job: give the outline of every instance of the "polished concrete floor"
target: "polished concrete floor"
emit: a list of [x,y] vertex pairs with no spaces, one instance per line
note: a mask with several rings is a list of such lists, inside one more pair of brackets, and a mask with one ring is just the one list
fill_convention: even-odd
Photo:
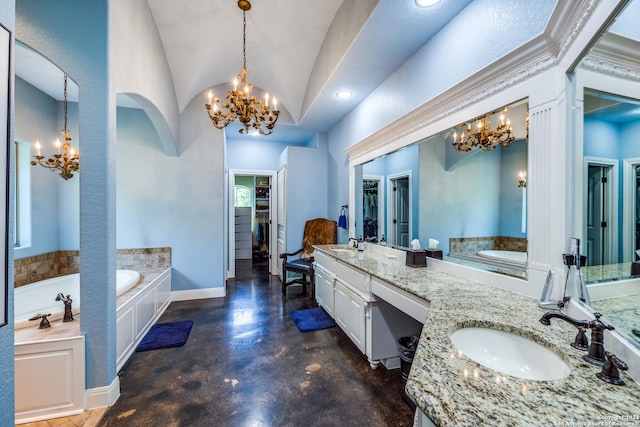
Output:
[[119,426],[217,426],[410,426],[413,422],[413,412],[402,399],[403,381],[398,370],[370,369],[367,359],[338,327],[303,333],[299,332],[288,314],[293,310],[310,307],[311,301],[302,294],[301,288],[289,288],[286,298],[282,296],[280,279],[268,274],[264,267],[252,268],[249,260],[237,267],[237,279],[229,281],[226,298],[173,302],[158,322],[193,320],[193,327],[187,343],[181,347],[135,353],[120,373],[121,395],[116,404],[107,410],[98,427]]

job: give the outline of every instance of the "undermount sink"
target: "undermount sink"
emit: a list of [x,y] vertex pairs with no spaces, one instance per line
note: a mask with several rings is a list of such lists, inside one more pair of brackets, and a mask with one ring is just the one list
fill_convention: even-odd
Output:
[[450,336],[451,343],[465,356],[486,367],[499,372],[519,378],[539,381],[565,378],[570,372],[570,367],[564,360],[551,350],[529,339],[516,334],[496,329],[483,327],[469,327],[456,330]]

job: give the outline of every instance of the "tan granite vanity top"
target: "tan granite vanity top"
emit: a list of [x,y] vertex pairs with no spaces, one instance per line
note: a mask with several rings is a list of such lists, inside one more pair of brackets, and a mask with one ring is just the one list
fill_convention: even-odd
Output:
[[[576,328],[558,319],[552,319],[550,327],[539,324],[539,319],[546,311],[538,307],[536,300],[466,278],[430,269],[405,267],[403,258],[390,258],[372,251],[358,252],[345,246],[326,245],[315,247],[320,251],[430,302],[429,314],[425,322],[405,390],[418,406],[437,426],[512,426],[623,425],[640,426],[640,385],[621,371],[626,386],[614,386],[600,380],[594,375],[602,369],[582,361],[583,352],[569,347],[576,334]],[[536,341],[553,350],[570,364],[571,373],[561,380],[543,381],[523,380],[488,369],[460,354],[450,341],[449,336],[454,330],[469,326],[488,326],[516,333]]]

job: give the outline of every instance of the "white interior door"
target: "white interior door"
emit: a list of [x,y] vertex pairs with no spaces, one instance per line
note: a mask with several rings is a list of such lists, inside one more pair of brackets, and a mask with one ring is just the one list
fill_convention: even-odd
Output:
[[412,203],[411,196],[411,176],[410,172],[407,172],[389,176],[388,184],[389,200],[389,244],[405,247],[409,246],[411,238],[411,226],[412,228],[411,207]]
[[[277,255],[276,259],[279,260],[281,254],[285,252],[286,235],[286,179],[285,181],[286,173],[286,168],[284,166],[277,171],[277,182],[276,186],[277,198]],[[282,264],[278,261],[276,269],[279,276],[282,278]]]
[[618,263],[619,245],[619,235],[618,203],[619,199],[618,194],[619,183],[618,172],[618,161],[614,159],[585,157],[584,176],[585,187],[584,222],[585,250],[583,254],[587,255],[587,265],[601,265]]

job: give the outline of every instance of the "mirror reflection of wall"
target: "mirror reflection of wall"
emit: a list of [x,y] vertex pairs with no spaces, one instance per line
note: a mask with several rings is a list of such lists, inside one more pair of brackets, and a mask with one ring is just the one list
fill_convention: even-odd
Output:
[[[17,145],[16,184],[17,236],[15,258],[19,259],[59,251],[79,251],[79,174],[74,172],[74,177],[66,181],[60,178],[58,174],[38,165],[33,167],[30,163],[35,152],[33,145],[37,139],[41,144],[42,155],[47,157],[55,152],[54,143],[55,139],[65,139],[62,135],[64,112],[64,72],[47,59],[23,44],[15,43],[15,136]],[[68,80],[68,126],[75,150],[80,151],[77,108],[78,88],[70,76]]]
[[363,237],[365,241],[374,243],[386,241],[384,230],[384,190],[382,176],[364,176],[363,181]]
[[576,168],[577,193],[575,211],[577,222],[581,221],[581,227],[577,227],[586,247],[587,265],[581,270],[588,289],[591,308],[603,314],[607,321],[615,326],[617,333],[628,338],[629,343],[640,347],[640,328],[637,311],[640,306],[640,280],[633,277],[631,263],[639,257],[637,251],[640,247],[639,183],[640,147],[637,137],[640,131],[640,27],[636,24],[640,11],[640,0],[631,0],[612,25],[595,43],[593,47],[582,59],[573,78],[578,107],[582,96],[583,108],[574,110],[577,114],[574,122],[577,129],[576,145],[581,151]]
[[637,142],[637,136],[640,131],[640,101],[592,89],[584,88],[584,123],[583,138],[585,189],[585,201],[583,234],[585,242],[585,253],[588,267],[600,266],[600,269],[588,268],[584,271],[587,281],[595,282],[607,279],[626,277],[630,275],[630,263],[638,258],[636,250],[640,248],[638,215],[637,211],[638,195],[637,169],[640,164],[640,146]]
[[[526,277],[527,248],[526,213],[526,179],[528,150],[527,135],[527,122],[528,106],[525,99],[508,106],[505,120],[510,119],[514,141],[508,146],[486,151],[475,148],[469,151],[457,151],[452,144],[453,129],[449,129],[399,150],[356,167],[356,191],[356,196],[364,203],[356,212],[356,236],[364,235],[371,242],[376,242],[383,234],[390,245],[405,247],[414,239],[418,239],[424,249],[431,238],[437,240],[446,260],[488,270],[498,271],[518,277]],[[501,123],[497,114],[491,123],[492,129]],[[403,182],[408,182],[407,192],[402,192]],[[375,231],[374,220],[377,220],[377,235]],[[373,200],[377,205],[377,211],[373,207]]]

